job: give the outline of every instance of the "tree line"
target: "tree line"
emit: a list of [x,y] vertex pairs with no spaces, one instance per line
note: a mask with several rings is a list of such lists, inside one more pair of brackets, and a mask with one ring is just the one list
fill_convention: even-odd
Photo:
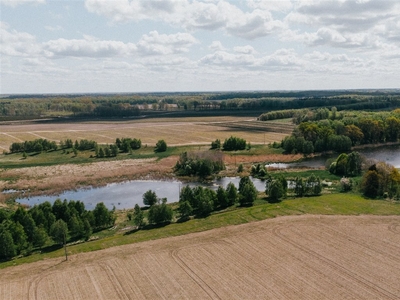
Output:
[[88,240],[94,231],[102,230],[114,224],[115,220],[114,210],[109,211],[102,202],[98,203],[92,211],[86,210],[83,202],[79,201],[70,201],[57,199],[53,204],[46,202],[34,206],[28,210],[20,206],[13,213],[5,210],[0,210],[0,259],[9,259],[17,255],[28,255],[35,249],[40,249],[44,246],[53,243],[62,244],[66,241],[73,241],[81,239]]
[[338,120],[336,115],[332,116],[328,119],[323,119],[316,121],[303,121],[296,127],[291,136],[286,137],[281,144],[286,153],[299,153],[310,154],[316,152],[330,151],[343,152],[350,151],[353,146],[364,144],[372,144],[388,142],[398,142],[400,139],[400,108],[390,112],[377,113],[368,115],[351,113],[343,114]]
[[[12,143],[10,147],[10,153],[19,153],[23,152],[26,159],[27,153],[40,153],[44,151],[55,151],[59,149],[63,149],[63,153],[67,152],[69,154],[68,148],[76,155],[81,151],[93,150],[95,152],[95,156],[99,158],[110,157],[116,157],[120,152],[125,153],[140,149],[142,146],[141,140],[134,138],[116,138],[116,143],[104,145],[99,145],[96,141],[84,139],[72,141],[71,139],[61,140],[58,146],[55,141],[49,141],[46,139],[37,139],[32,141],[16,142]],[[163,140],[159,140],[154,149],[155,152],[163,152],[167,150],[167,143]]]
[[86,95],[13,95],[0,99],[0,119],[10,119],[54,117],[117,118],[137,117],[144,111],[163,111],[170,110],[187,111],[210,110],[273,110],[329,107],[336,106],[338,110],[350,109],[355,110],[388,108],[398,106],[400,102],[400,95],[396,93],[376,92],[376,93],[356,91],[349,92],[327,91],[306,91],[302,92],[272,92],[204,93],[173,93],[117,95],[102,95],[98,94]]

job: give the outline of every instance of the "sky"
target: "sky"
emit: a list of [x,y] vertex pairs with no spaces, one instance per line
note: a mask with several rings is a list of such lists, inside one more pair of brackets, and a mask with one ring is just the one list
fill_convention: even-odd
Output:
[[0,0],[0,94],[53,93],[111,93],[201,91],[363,89],[400,88],[400,0],[282,0],[278,1],[262,0]]

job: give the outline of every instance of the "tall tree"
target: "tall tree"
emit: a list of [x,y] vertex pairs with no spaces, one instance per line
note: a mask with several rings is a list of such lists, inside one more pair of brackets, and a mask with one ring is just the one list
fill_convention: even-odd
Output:
[[0,259],[9,259],[16,255],[16,252],[13,240],[11,233],[7,230],[3,224],[0,224]]
[[143,212],[137,203],[134,207],[134,215],[133,220],[135,225],[139,228],[143,225],[144,220],[144,216]]
[[144,205],[151,206],[157,203],[157,196],[155,192],[151,190],[147,190],[143,195],[143,201]]

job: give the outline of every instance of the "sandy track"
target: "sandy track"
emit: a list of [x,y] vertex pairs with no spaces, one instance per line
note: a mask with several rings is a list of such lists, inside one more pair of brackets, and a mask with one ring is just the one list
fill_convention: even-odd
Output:
[[0,299],[283,299],[400,299],[400,217],[356,216],[297,216],[284,217],[236,226],[232,226],[189,235],[117,247],[101,251],[70,256],[70,261],[64,262],[59,258],[5,269],[0,271]]

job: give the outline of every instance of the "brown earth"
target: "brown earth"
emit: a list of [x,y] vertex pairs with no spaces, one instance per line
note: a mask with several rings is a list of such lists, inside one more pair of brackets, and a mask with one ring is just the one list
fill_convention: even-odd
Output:
[[225,227],[204,232],[111,248],[104,250],[70,256],[68,261],[59,258],[3,269],[0,273],[0,299],[197,299],[400,299],[400,217],[358,216],[296,216],[278,218],[242,225]]
[[[1,176],[5,178],[16,178],[12,183],[5,181],[0,181],[0,190],[6,189],[25,190],[29,190],[31,196],[45,194],[58,194],[66,190],[75,189],[90,186],[100,186],[112,182],[119,182],[137,179],[169,179],[174,177],[173,168],[178,159],[178,156],[172,156],[159,160],[154,158],[148,159],[134,159],[111,161],[106,161],[83,164],[64,164],[52,166],[43,166],[24,168],[3,170]],[[235,175],[238,163],[247,164],[262,162],[287,162],[300,159],[302,155],[265,154],[267,155],[224,155],[224,161],[227,166],[227,170],[222,175],[230,176]],[[7,195],[0,193],[0,203],[6,200]]]
[[[232,135],[243,138],[254,144],[263,144],[281,140],[288,135],[287,128],[290,124],[282,123],[282,131],[279,130],[279,124],[264,122],[258,122],[247,117],[195,117],[197,118],[166,119],[145,119],[122,121],[95,121],[63,123],[50,123],[18,122],[0,123],[0,149],[6,151],[13,142],[19,142],[41,138],[58,142],[67,139],[87,139],[94,140],[100,143],[113,143],[117,137],[133,137],[141,139],[143,145],[153,145],[160,139],[164,139],[170,145],[208,145],[216,139],[223,140]],[[35,167],[4,170],[0,170],[2,178],[12,178],[12,180],[0,180],[0,191],[6,189],[29,190],[31,195],[50,194],[58,194],[65,190],[89,186],[98,186],[113,182],[118,182],[135,179],[161,179],[173,177],[172,169],[178,159],[175,155],[158,161],[154,159],[125,160],[82,164],[68,164],[45,167]],[[299,159],[300,155],[295,156],[273,155],[256,155],[252,156],[238,155],[225,155],[225,162],[228,166],[226,173],[229,175],[237,169],[236,164],[242,163],[267,162],[284,162]],[[0,204],[5,201],[8,196],[0,192]],[[253,128],[255,123],[264,128],[258,129]],[[269,127],[273,128],[274,132],[268,131]]]

